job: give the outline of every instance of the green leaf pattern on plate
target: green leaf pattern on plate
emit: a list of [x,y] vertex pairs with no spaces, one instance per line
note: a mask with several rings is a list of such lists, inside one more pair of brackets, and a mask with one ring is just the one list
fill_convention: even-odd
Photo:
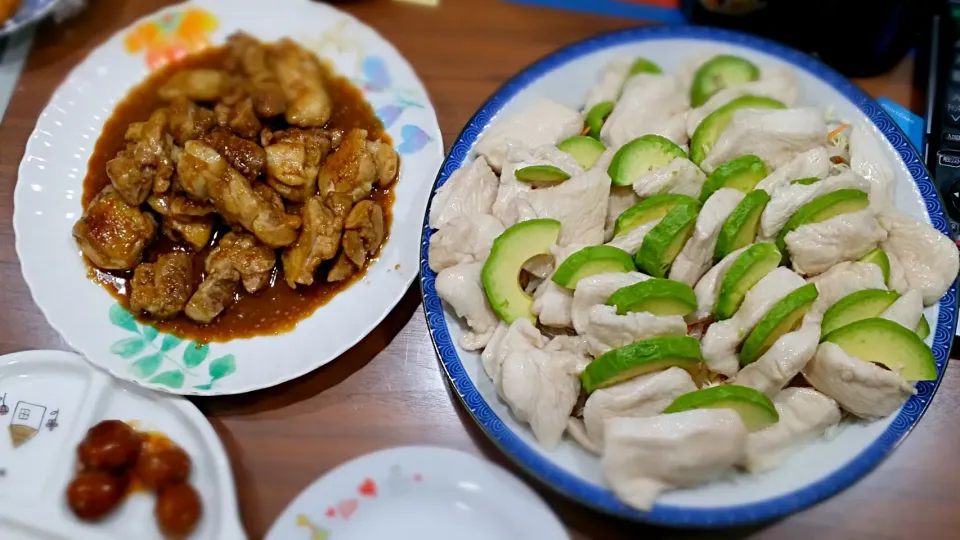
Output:
[[[110,347],[110,352],[124,359],[138,358],[130,364],[130,372],[137,378],[152,384],[161,385],[173,389],[181,389],[189,376],[203,380],[209,377],[208,382],[199,382],[193,385],[193,389],[203,391],[212,389],[216,381],[228,376],[236,371],[235,357],[231,354],[224,355],[210,361],[205,374],[194,370],[206,362],[210,352],[210,345],[185,340],[170,334],[163,334],[158,344],[155,340],[160,334],[156,328],[150,325],[142,325],[124,308],[119,304],[114,304],[109,310],[109,320],[115,326],[133,334],[114,342]],[[177,349],[184,344],[182,353],[177,354]]]

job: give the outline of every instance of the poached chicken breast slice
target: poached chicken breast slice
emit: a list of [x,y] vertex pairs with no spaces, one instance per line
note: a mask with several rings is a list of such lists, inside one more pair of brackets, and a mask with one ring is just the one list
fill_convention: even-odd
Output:
[[924,306],[938,302],[955,280],[960,269],[960,259],[957,246],[952,240],[931,226],[896,211],[886,211],[879,215],[880,226],[887,232],[887,236],[881,241],[881,246],[889,255],[893,255],[904,272],[904,278],[910,288],[922,292]]
[[778,467],[799,445],[823,435],[829,429],[838,425],[841,418],[841,412],[835,400],[811,388],[794,387],[785,389],[772,399],[779,416],[779,421],[768,428],[748,434],[746,446],[746,468],[753,473],[758,473]]
[[499,186],[499,181],[483,157],[479,156],[471,164],[463,166],[452,174],[444,184],[438,188],[430,208],[429,223],[431,228],[438,229],[448,224],[457,217],[465,216],[470,217],[481,214],[490,214]]
[[461,337],[460,344],[465,350],[478,350],[485,347],[496,329],[499,321],[492,309],[483,290],[481,276],[484,262],[461,264],[444,269],[437,275],[435,284],[438,295],[453,308],[457,315],[465,320],[470,329]]
[[685,158],[676,158],[668,164],[643,175],[636,179],[633,184],[633,190],[641,199],[660,194],[679,194],[698,198],[706,179],[706,175],[693,162]]
[[629,312],[618,316],[615,306],[595,305],[590,310],[588,316],[588,328],[584,334],[591,354],[596,357],[612,349],[622,347],[641,340],[662,336],[686,336],[687,326],[681,315],[659,316],[646,312]]
[[822,111],[817,108],[809,107],[790,109],[745,109],[734,112],[731,120],[700,165],[705,172],[710,173],[718,166],[740,156],[752,154],[760,158],[771,168],[775,169],[789,162],[796,154],[824,145],[827,130]]
[[694,292],[697,300],[697,311],[687,316],[687,322],[692,324],[705,321],[713,315],[720,287],[727,272],[742,252],[746,250],[749,245],[730,253],[714,266],[699,280],[694,288]]
[[773,68],[763,69],[759,80],[723,88],[715,93],[702,106],[689,110],[686,116],[686,125],[687,133],[691,137],[704,118],[724,105],[735,99],[747,95],[765,97],[777,100],[789,107],[793,106],[797,96],[797,86],[795,70],[778,66]]
[[768,240],[774,239],[792,215],[798,211],[802,206],[820,196],[842,189],[853,188],[869,193],[870,185],[867,181],[849,169],[845,167],[836,169],[837,174],[829,175],[810,185],[788,183],[781,185],[771,193],[771,198],[761,215],[760,230],[760,238]]
[[579,134],[583,126],[583,114],[553,100],[543,97],[538,97],[515,113],[494,122],[481,136],[476,146],[476,153],[485,157],[492,169],[499,172],[506,161],[509,139],[533,148],[543,145],[554,145],[567,138]]
[[428,251],[430,268],[436,273],[455,265],[476,262],[484,262],[489,255],[493,242],[505,229],[498,219],[488,214],[458,215],[431,235]]
[[587,435],[594,445],[603,448],[605,422],[609,419],[621,417],[643,418],[658,415],[679,396],[697,389],[696,385],[687,371],[677,367],[672,367],[666,370],[637,377],[612,386],[594,391],[586,400],[583,410],[583,420]]
[[819,345],[816,354],[802,371],[805,377],[815,389],[837,401],[842,408],[857,416],[868,420],[886,417],[898,408],[911,396],[916,393],[914,386],[896,373],[849,355],[835,343],[825,342]]
[[651,277],[639,272],[629,272],[625,273],[612,273],[598,274],[581,279],[578,283],[573,295],[573,301],[571,305],[571,320],[577,335],[586,335],[590,324],[590,313],[592,308],[596,306],[605,306],[607,300],[613,293],[621,288],[647,280]]
[[799,329],[787,333],[779,337],[767,352],[755,361],[747,365],[737,373],[736,384],[753,388],[773,398],[800,372],[816,352],[821,332],[821,324],[814,322],[804,322]]
[[[826,271],[838,263],[857,260],[875,248],[881,242],[887,239],[887,232],[882,228],[871,210],[867,208],[856,212],[838,215],[821,222],[804,224],[786,234],[785,243],[795,270],[804,275],[816,275]],[[955,256],[957,249],[953,247]]]
[[679,413],[658,415],[646,418],[611,418],[605,422],[604,449],[601,463],[606,480],[616,495],[628,504],[642,510],[649,510],[660,493],[669,489],[694,486],[712,480],[743,459],[745,454],[747,431],[738,414],[730,409],[696,409]]
[[819,325],[822,321],[823,316],[828,309],[845,296],[864,289],[885,289],[883,273],[879,266],[870,263],[849,261],[837,264],[825,272],[808,280],[816,285],[818,292],[817,300],[805,316],[804,323],[813,322]]
[[600,136],[601,140],[609,148],[617,148],[643,135],[652,134],[664,136],[679,145],[684,145],[687,141],[684,118],[689,106],[687,94],[683,91],[680,80],[673,75],[641,73],[630,77],[624,85],[621,95],[612,112],[603,125]]

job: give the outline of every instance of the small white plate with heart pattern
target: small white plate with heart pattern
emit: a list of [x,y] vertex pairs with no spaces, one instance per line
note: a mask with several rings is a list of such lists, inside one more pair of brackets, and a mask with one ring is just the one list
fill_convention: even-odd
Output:
[[433,447],[401,447],[368,454],[335,468],[308,487],[284,511],[267,534],[267,540],[368,540],[372,539],[463,540],[556,540],[569,538],[562,525],[551,511],[532,490],[500,467],[459,451]]

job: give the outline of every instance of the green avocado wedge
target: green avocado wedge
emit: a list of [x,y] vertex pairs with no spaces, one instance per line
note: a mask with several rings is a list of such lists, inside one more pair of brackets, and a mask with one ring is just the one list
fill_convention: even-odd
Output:
[[716,168],[708,177],[702,188],[700,199],[704,203],[714,192],[724,187],[736,189],[746,194],[752,191],[758,182],[769,174],[769,170],[763,161],[755,155],[744,155],[727,162]]
[[899,374],[908,381],[920,381],[935,380],[937,376],[936,362],[933,353],[916,333],[903,327],[895,322],[879,318],[870,318],[854,322],[838,329],[827,335],[824,341],[834,343],[839,346],[848,354],[864,361],[880,364]]
[[869,198],[866,192],[855,189],[842,189],[819,196],[800,207],[788,220],[777,236],[776,245],[782,252],[786,253],[785,237],[788,233],[805,224],[818,223],[839,215],[856,212],[865,208],[869,205]]
[[811,185],[820,181],[820,179],[816,177],[805,177],[807,178],[802,178],[790,181],[789,184],[792,185]]
[[698,126],[691,137],[690,152],[690,158],[695,164],[700,165],[729,123],[734,113],[742,109],[785,109],[786,107],[782,102],[764,97],[747,95],[733,100],[719,108],[705,118]]
[[614,224],[614,236],[622,236],[639,226],[664,217],[673,208],[678,205],[689,205],[695,207],[698,211],[701,206],[698,200],[686,195],[672,194],[662,194],[652,196],[632,206],[620,214]]
[[678,396],[662,413],[669,414],[683,412],[690,410],[710,408],[715,409],[731,409],[739,415],[748,432],[756,432],[779,422],[779,415],[772,401],[762,393],[752,388],[733,384],[728,384],[708,387]]
[[702,369],[702,359],[699,342],[694,338],[686,336],[663,336],[640,341],[606,352],[589,363],[580,376],[584,390],[588,393],[646,374],[676,366],[688,371],[694,379],[698,378]]
[[921,340],[925,340],[930,334],[931,330],[928,321],[925,316],[926,315],[921,315],[918,325],[915,331],[918,336]]
[[692,81],[690,93],[690,103],[693,108],[701,106],[712,96],[721,89],[749,82],[758,80],[760,76],[760,70],[755,64],[743,58],[732,55],[717,55],[700,66],[695,73]]
[[796,329],[801,323],[804,315],[809,311],[819,294],[815,284],[809,283],[793,291],[774,305],[767,314],[762,317],[744,342],[740,355],[740,361],[743,366],[755,361],[770,349],[781,336]]
[[629,142],[616,151],[608,168],[608,173],[614,186],[628,186],[643,175],[665,166],[675,159],[688,157],[686,152],[679,146],[670,140],[658,135],[645,135]]
[[658,74],[663,74],[662,69],[655,63],[645,58],[639,57],[631,64],[627,74],[628,77],[641,73]]
[[558,239],[561,225],[559,221],[551,219],[534,219],[515,224],[495,239],[489,256],[483,267],[481,277],[484,290],[494,312],[508,324],[519,318],[525,318],[536,324],[536,317],[532,311],[533,300],[523,289],[520,284],[520,274],[523,264],[529,259],[538,255],[550,255],[550,249]]
[[884,279],[885,285],[889,286],[891,267],[889,258],[885,251],[879,248],[876,248],[862,257],[859,261],[876,264],[881,269]]
[[656,316],[686,315],[696,310],[697,306],[697,301],[693,288],[683,283],[661,278],[651,278],[651,279],[621,288],[614,292],[606,301],[606,305],[615,306],[619,316],[629,312],[648,312]]
[[586,128],[588,129],[587,136],[594,138],[599,140],[602,127],[606,120],[613,111],[615,104],[611,101],[604,101],[595,105],[587,112],[585,120]]
[[641,246],[636,255],[635,260],[638,267],[650,276],[662,278],[666,277],[669,268],[693,232],[698,214],[700,208],[690,205],[677,205],[668,212],[658,224],[651,229],[643,239]]
[[755,241],[760,225],[760,220],[763,212],[771,197],[762,188],[752,191],[745,196],[730,214],[719,232],[713,258],[717,263],[727,255],[743,247],[751,244]]
[[583,278],[602,273],[627,272],[636,271],[632,256],[621,249],[611,246],[599,245],[586,247],[569,256],[555,271],[552,280],[559,285],[568,289],[575,289],[578,282]]
[[551,165],[532,165],[515,170],[515,176],[517,180],[526,183],[531,183],[554,184],[562,182],[570,178],[570,175],[558,167]]
[[730,267],[721,282],[717,298],[715,313],[716,320],[726,320],[734,315],[742,303],[747,292],[765,276],[779,266],[782,259],[780,251],[771,243],[758,243],[749,247],[739,255]]
[[578,164],[586,170],[590,169],[596,162],[606,149],[606,148],[599,140],[586,136],[579,135],[571,137],[560,142],[557,146],[558,149],[574,157]]
[[833,331],[856,321],[879,316],[897,300],[900,296],[897,292],[880,289],[864,289],[850,294],[842,298],[825,311],[821,325],[821,340]]

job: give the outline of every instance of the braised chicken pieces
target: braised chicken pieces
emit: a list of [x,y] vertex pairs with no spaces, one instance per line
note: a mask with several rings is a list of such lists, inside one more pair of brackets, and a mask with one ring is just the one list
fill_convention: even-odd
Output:
[[199,325],[213,322],[226,311],[282,286],[300,295],[320,285],[348,281],[376,256],[387,234],[389,223],[388,190],[399,174],[399,158],[358,90],[328,73],[313,53],[288,38],[268,45],[242,33],[230,37],[225,48],[207,54],[210,60],[190,61],[169,67],[163,77],[153,77],[127,99],[157,104],[154,108],[132,116],[120,127],[108,122],[102,138],[114,137],[113,150],[100,170],[94,170],[96,154],[85,186],[91,199],[73,230],[74,238],[91,265],[127,285],[116,289],[133,313],[158,321],[188,319]]

